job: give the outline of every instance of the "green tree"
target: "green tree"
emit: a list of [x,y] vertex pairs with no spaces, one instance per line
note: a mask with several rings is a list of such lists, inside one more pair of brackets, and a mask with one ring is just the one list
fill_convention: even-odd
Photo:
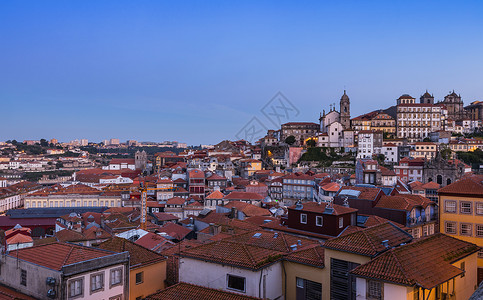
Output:
[[316,145],[316,141],[312,139],[309,139],[306,143],[307,146],[310,147],[315,147]]
[[41,140],[40,138],[40,145],[43,147],[48,147],[49,145],[50,144],[46,141],[48,140],[46,140],[42,138]]
[[285,144],[286,143],[290,145],[293,145],[294,144],[296,140],[295,136],[291,135],[292,136],[288,136],[285,140]]

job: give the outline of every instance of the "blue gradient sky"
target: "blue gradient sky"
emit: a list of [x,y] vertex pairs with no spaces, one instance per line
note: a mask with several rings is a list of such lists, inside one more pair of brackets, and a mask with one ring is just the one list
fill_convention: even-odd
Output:
[[152,1],[0,1],[0,140],[54,138],[64,141],[82,137],[96,142],[110,137],[143,141],[176,140],[193,144],[216,143],[224,139],[234,139],[235,134],[254,116],[261,117],[260,109],[277,91],[282,91],[301,111],[296,120],[316,122],[320,111],[339,99],[345,87],[351,99],[353,116],[395,104],[395,99],[405,92],[417,97],[427,89],[439,100],[452,89],[461,94],[465,103],[482,99],[483,45],[483,5],[481,1],[452,2],[440,1],[339,1],[315,2],[255,1],[251,2],[199,1],[183,3]]

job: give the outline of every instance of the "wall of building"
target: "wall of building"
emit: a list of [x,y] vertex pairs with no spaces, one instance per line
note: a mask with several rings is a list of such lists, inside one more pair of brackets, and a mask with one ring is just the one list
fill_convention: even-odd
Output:
[[[55,278],[56,282],[60,284],[61,277],[61,273],[57,271],[23,261],[24,260],[18,260],[14,257],[13,257],[7,255],[0,258],[2,262],[0,265],[0,282],[5,285],[14,288],[20,292],[34,297],[38,299],[49,299],[47,296],[47,292],[51,287],[46,284],[47,277],[51,277]],[[21,269],[26,270],[27,280],[26,279],[27,285],[25,286],[20,284],[21,273]],[[55,288],[57,294],[60,294],[60,287],[58,284]]]
[[[166,272],[166,260],[138,268],[130,269],[130,284],[129,299],[136,299],[139,297],[145,297],[156,292],[157,291],[165,288]],[[143,282],[139,284],[136,284],[136,274],[143,271]]]
[[[266,297],[269,299],[275,299],[283,296],[282,283],[282,262],[277,262],[259,271],[253,271],[232,266],[217,264],[216,263],[204,262],[200,260],[182,257],[180,261],[179,277],[181,281],[208,287],[242,294],[255,297],[263,297],[262,287],[260,283],[262,276],[266,274]],[[227,288],[227,275],[229,274],[246,278],[246,289],[245,293],[238,292]],[[197,273],[192,271],[197,269]]]
[[323,276],[323,299],[330,299],[330,268],[331,258],[347,261],[359,264],[364,264],[370,261],[370,257],[360,255],[326,248],[325,250],[324,257],[325,262],[324,263],[326,270],[328,276]]
[[324,293],[324,290],[329,288],[329,286],[324,286],[323,282],[323,278],[330,276],[326,268],[319,268],[315,267],[292,262],[284,261],[283,264],[285,270],[283,278],[283,286],[285,299],[296,299],[296,277],[301,278],[312,281],[317,282],[322,284],[322,293]]

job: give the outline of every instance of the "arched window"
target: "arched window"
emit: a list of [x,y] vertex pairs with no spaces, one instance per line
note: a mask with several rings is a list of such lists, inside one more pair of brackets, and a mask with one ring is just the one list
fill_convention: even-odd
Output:
[[447,182],[446,184],[449,185],[452,183],[451,178],[450,180],[448,177]]
[[438,175],[437,178],[437,182],[438,184],[442,184],[443,181],[442,176],[443,175]]

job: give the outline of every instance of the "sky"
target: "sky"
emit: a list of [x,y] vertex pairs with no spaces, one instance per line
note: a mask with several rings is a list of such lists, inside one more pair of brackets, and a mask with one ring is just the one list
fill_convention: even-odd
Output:
[[[54,138],[63,141],[86,138],[90,141],[118,138],[122,141],[130,139],[141,141],[180,141],[189,145],[214,144],[226,139],[235,140],[254,119],[261,129],[276,129],[280,122],[297,121],[318,122],[319,113],[333,103],[338,103],[344,89],[351,98],[351,117],[394,105],[401,94],[407,93],[417,98],[428,89],[439,101],[453,89],[462,96],[465,105],[476,100],[483,100],[483,1],[163,1],[0,1],[0,140]],[[279,91],[291,103],[292,113],[274,121],[261,111]]]

